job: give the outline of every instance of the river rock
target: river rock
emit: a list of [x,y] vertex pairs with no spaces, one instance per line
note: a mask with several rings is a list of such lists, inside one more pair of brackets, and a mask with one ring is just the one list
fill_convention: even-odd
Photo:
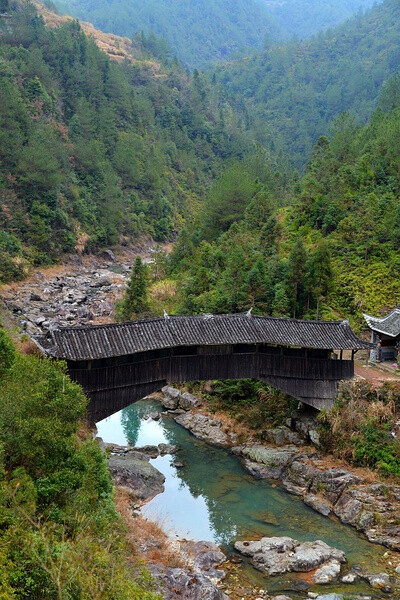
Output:
[[168,455],[177,453],[180,449],[178,445],[177,445],[162,443],[158,444],[158,451],[160,456]]
[[112,281],[111,280],[108,276],[104,275],[103,275],[94,280],[90,285],[91,288],[106,287],[108,287],[112,285]]
[[158,494],[164,491],[165,476],[149,463],[149,457],[142,453],[136,452],[130,452],[129,454],[120,456],[111,456],[109,460],[109,468],[115,484],[124,487],[138,499],[143,502],[149,500]]
[[279,448],[275,448],[264,446],[258,444],[254,444],[250,446],[240,446],[231,449],[232,453],[242,456],[251,462],[245,461],[246,468],[251,467],[253,471],[258,470],[253,463],[257,463],[265,468],[258,469],[259,477],[264,478],[280,479],[287,465],[291,463],[298,453],[298,450],[293,446],[287,446]]
[[263,438],[277,446],[282,446],[290,444],[299,445],[304,444],[304,439],[296,432],[292,430],[285,426],[280,426],[275,428],[266,430],[262,432]]
[[325,516],[328,516],[331,512],[331,507],[319,497],[312,494],[306,494],[303,499],[305,503],[316,511]]
[[[300,457],[297,456],[296,459],[289,464],[284,475],[284,483],[289,482],[294,485],[304,489],[304,493],[307,493],[315,477],[321,474],[321,471],[312,466],[308,458]],[[303,458],[303,460],[298,460],[298,458]]]
[[180,548],[183,555],[187,560],[189,565],[197,571],[209,571],[222,564],[226,559],[225,555],[216,544],[212,543],[213,542],[201,541],[184,540],[180,542]]
[[344,469],[328,469],[324,471],[320,471],[320,473],[314,477],[310,490],[312,492],[317,492],[322,489],[326,498],[333,503],[337,502],[337,501],[345,489],[349,486],[361,483],[361,479],[357,476]]
[[179,401],[180,394],[179,390],[170,386],[166,386],[161,389],[163,395],[161,399],[161,403],[163,407],[168,409],[173,410],[177,409]]
[[308,407],[303,410],[294,411],[291,416],[287,421],[287,426],[300,434],[305,440],[318,446],[320,439],[320,435],[318,430],[320,426],[317,420],[318,411],[309,407]]
[[[346,561],[344,552],[329,546],[321,540],[303,543],[288,537],[273,537],[269,538],[263,538],[258,541],[239,541],[234,544],[235,548],[241,553],[251,558],[251,561],[256,568],[270,575],[280,574],[291,571],[300,572],[307,572],[319,567],[336,561],[340,564]],[[331,565],[331,572],[335,566]]]
[[179,407],[185,410],[190,410],[190,409],[202,406],[202,401],[198,398],[192,394],[188,392],[184,392],[179,398]]
[[101,251],[100,256],[102,258],[111,263],[112,263],[116,262],[116,258],[115,255],[112,250],[108,249],[104,249],[106,250]]
[[313,581],[317,584],[326,584],[336,580],[341,570],[341,563],[337,560],[332,560],[316,570],[312,577]]
[[174,388],[170,386],[166,386],[162,388],[163,397],[161,399],[161,404],[166,408],[172,410],[181,409],[186,411],[202,406],[202,401],[198,398],[188,392],[181,393],[179,389]]
[[157,421],[160,419],[161,415],[161,413],[157,411],[152,411],[154,412],[150,412],[147,416],[146,414],[146,418],[156,421]]
[[222,429],[222,422],[205,415],[189,413],[185,413],[174,418],[176,422],[192,432],[195,437],[212,444],[222,447],[226,447],[230,445],[230,440],[227,434]]
[[158,590],[164,600],[230,600],[215,584],[210,581],[206,575],[184,569],[176,568],[171,568],[159,565],[150,564],[148,567],[158,585]]
[[380,573],[378,574],[368,574],[364,576],[364,577],[373,588],[378,589],[386,593],[391,593],[393,589],[392,587],[393,579],[388,574],[384,573]]

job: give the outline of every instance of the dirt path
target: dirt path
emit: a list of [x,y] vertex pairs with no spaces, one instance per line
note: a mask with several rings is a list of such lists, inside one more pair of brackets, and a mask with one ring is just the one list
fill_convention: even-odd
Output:
[[388,381],[395,381],[400,382],[400,377],[392,374],[388,372],[383,371],[372,365],[367,366],[355,360],[355,375],[364,379],[372,383],[375,387],[379,387]]

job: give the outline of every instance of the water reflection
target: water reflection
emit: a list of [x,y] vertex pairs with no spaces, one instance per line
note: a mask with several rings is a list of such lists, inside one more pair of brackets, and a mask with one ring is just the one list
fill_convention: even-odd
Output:
[[255,480],[242,467],[239,461],[225,450],[207,445],[195,438],[168,416],[156,422],[150,419],[143,420],[143,416],[154,410],[160,410],[160,406],[141,401],[98,424],[99,435],[107,441],[122,443],[135,441],[137,445],[167,443],[176,444],[182,448],[176,458],[185,465],[178,469],[173,465],[175,457],[167,456],[150,461],[166,476],[165,492],[157,496],[143,508],[143,514],[159,521],[168,529],[183,537],[211,540],[231,551],[233,541],[239,538],[284,535],[303,541],[319,539],[346,552],[350,564],[355,563],[361,564],[373,571],[384,568],[384,548],[371,544],[353,529],[333,520],[328,519],[310,509],[297,497],[292,496],[264,481]]

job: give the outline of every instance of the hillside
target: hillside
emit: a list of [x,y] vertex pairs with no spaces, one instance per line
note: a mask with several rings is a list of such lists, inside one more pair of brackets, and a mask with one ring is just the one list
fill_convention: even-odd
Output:
[[217,70],[217,77],[226,87],[234,99],[236,107],[252,120],[252,127],[257,131],[261,142],[280,134],[282,147],[298,166],[303,166],[307,160],[312,147],[319,136],[327,133],[334,119],[344,111],[351,111],[359,122],[365,122],[374,109],[383,83],[400,69],[400,3],[396,0],[386,0],[363,15],[359,15],[336,29],[302,43],[293,42],[279,48],[272,48],[256,56],[220,66]]
[[307,37],[325,29],[334,27],[348,18],[360,9],[368,8],[374,4],[374,0],[290,0],[283,1],[269,0],[202,0],[194,3],[189,0],[148,0],[144,2],[137,0],[61,0],[55,3],[64,11],[68,12],[81,19],[89,21],[102,30],[132,38],[137,33],[143,32],[148,35],[151,31],[165,39],[172,52],[189,67],[203,68],[209,63],[227,59],[238,53],[243,55],[282,39],[287,39],[295,35],[300,38]]
[[379,106],[368,124],[359,127],[347,116],[340,118],[330,138],[321,137],[315,147],[303,178],[294,182],[289,193],[286,187],[286,202],[282,201],[282,175],[259,171],[260,161],[242,161],[218,178],[211,189],[196,227],[182,232],[170,257],[169,273],[170,281],[178,281],[175,305],[176,312],[197,313],[241,312],[253,307],[255,313],[312,318],[349,318],[358,327],[362,325],[362,311],[375,314],[395,306],[399,299],[400,277],[400,231],[399,227],[400,185],[399,166],[400,154],[400,77],[396,76],[384,89]]
[[276,32],[266,9],[256,0],[200,0],[194,3],[189,0],[150,0],[143,2],[136,0],[99,0],[95,2],[88,0],[66,0],[59,5],[75,16],[91,22],[103,31],[115,33],[132,38],[135,34],[143,32],[147,35],[152,32],[165,39],[174,54],[189,67],[203,67],[206,63],[228,58],[236,53],[244,54],[251,49],[262,48],[268,36],[276,37]]
[[201,74],[191,79],[177,63],[162,67],[146,45],[145,36],[135,42],[135,58],[119,64],[100,51],[93,39],[86,36],[76,21],[67,20],[48,28],[30,4],[11,2],[8,6],[9,18],[0,20],[0,99],[0,281],[23,276],[30,265],[49,264],[65,252],[94,250],[108,245],[125,244],[142,235],[149,235],[159,241],[171,238],[185,219],[190,219],[205,191],[225,160],[242,155],[247,145],[236,118],[215,85],[211,86]]
[[261,3],[267,6],[268,10],[284,37],[288,38],[292,36],[296,36],[301,39],[309,37],[329,28],[333,28],[345,21],[360,10],[364,10],[371,7],[376,3],[375,0],[260,0]]

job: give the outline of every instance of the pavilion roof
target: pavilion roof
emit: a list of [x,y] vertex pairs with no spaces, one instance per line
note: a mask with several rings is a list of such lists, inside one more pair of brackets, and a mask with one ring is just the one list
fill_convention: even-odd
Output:
[[374,331],[379,333],[384,334],[390,337],[396,337],[400,335],[400,308],[396,307],[387,315],[383,317],[374,317],[370,315],[364,313],[363,315],[366,322],[370,329]]

